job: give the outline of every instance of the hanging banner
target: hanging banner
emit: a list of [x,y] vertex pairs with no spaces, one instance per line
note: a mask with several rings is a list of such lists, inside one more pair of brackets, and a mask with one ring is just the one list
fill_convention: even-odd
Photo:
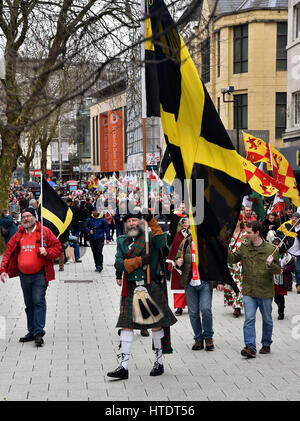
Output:
[[68,142],[62,142],[61,147],[61,151],[62,161],[68,161],[69,150],[69,146]]
[[108,118],[107,113],[102,113],[99,117],[100,142],[100,171],[105,172],[111,171],[109,169],[109,146],[108,125]]
[[57,161],[59,160],[58,155],[58,144],[57,142],[53,142],[52,144],[51,142],[51,151],[52,161]]
[[118,171],[123,171],[123,120],[122,109],[118,109],[120,110],[108,111],[108,137],[109,159],[109,172]]

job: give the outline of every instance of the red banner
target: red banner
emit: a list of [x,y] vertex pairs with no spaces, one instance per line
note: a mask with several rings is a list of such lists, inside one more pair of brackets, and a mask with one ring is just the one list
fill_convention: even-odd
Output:
[[122,109],[118,109],[120,110],[108,111],[108,137],[109,159],[109,172],[118,171],[123,171],[123,118]]
[[99,118],[100,140],[100,171],[105,172],[111,171],[109,169],[109,145],[108,124],[108,118],[107,113],[102,113],[104,114],[100,114]]

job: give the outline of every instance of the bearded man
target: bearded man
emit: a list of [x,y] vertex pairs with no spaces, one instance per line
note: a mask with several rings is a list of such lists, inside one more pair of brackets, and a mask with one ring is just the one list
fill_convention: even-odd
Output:
[[[1,276],[1,281],[4,283],[8,275],[10,278],[18,276],[20,277],[22,291],[26,308],[27,323],[28,333],[19,339],[20,342],[27,342],[35,340],[36,347],[44,344],[43,336],[45,335],[46,307],[46,291],[49,281],[55,279],[54,263],[54,259],[60,256],[62,249],[61,244],[50,230],[46,227],[42,227],[39,221],[36,220],[34,208],[28,207],[22,212],[22,221],[17,232],[9,241],[3,257],[0,270]],[[43,241],[40,233],[43,229]]]
[[[162,285],[161,266],[159,261],[160,249],[166,245],[166,237],[155,218],[149,214],[143,218],[148,220],[148,225],[151,230],[149,234],[149,254],[146,255],[144,222],[140,213],[135,214],[130,213],[123,217],[125,233],[117,238],[117,250],[115,260],[116,271],[123,274],[123,286],[121,296],[120,314],[116,327],[121,328],[121,346],[122,358],[121,365],[115,370],[106,374],[111,378],[128,379],[128,363],[134,336],[134,329],[140,330],[145,327],[152,328],[153,347],[156,357],[154,365],[150,373],[151,377],[163,374],[164,370],[162,359],[162,354],[172,352],[169,340],[167,336],[168,328],[177,321],[167,303],[167,295]],[[150,265],[150,283],[147,283],[147,265]],[[122,280],[117,275],[117,285],[122,286]]]

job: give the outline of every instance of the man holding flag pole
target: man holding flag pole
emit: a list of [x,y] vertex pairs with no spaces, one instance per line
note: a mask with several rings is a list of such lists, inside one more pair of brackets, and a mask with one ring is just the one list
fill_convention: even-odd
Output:
[[[8,276],[11,278],[19,275],[24,298],[28,332],[25,336],[20,338],[19,342],[23,342],[35,341],[36,346],[42,346],[44,343],[43,336],[46,334],[44,329],[46,320],[46,301],[45,297],[48,284],[49,281],[55,279],[54,261],[61,253],[62,249],[59,241],[49,228],[46,227],[36,219],[34,208],[27,207],[23,212],[21,218],[21,223],[17,232],[9,241],[3,257],[0,270],[1,276],[1,281],[4,283]],[[44,191],[42,186],[44,179],[41,179],[41,193]]]

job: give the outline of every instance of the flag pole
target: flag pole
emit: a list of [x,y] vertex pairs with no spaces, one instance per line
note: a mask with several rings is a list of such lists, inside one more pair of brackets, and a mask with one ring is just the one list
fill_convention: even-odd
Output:
[[[142,100],[142,122],[143,144],[143,166],[144,188],[144,208],[148,209],[148,187],[147,183],[146,162],[146,119],[147,115],[146,108],[146,92],[145,69],[145,14],[145,4],[144,0],[141,0],[141,36],[143,41],[141,44],[141,78]],[[145,219],[145,242],[146,254],[149,254],[149,240],[148,223]],[[150,266],[148,263],[147,268],[147,284],[150,284],[151,281],[150,276]]]

